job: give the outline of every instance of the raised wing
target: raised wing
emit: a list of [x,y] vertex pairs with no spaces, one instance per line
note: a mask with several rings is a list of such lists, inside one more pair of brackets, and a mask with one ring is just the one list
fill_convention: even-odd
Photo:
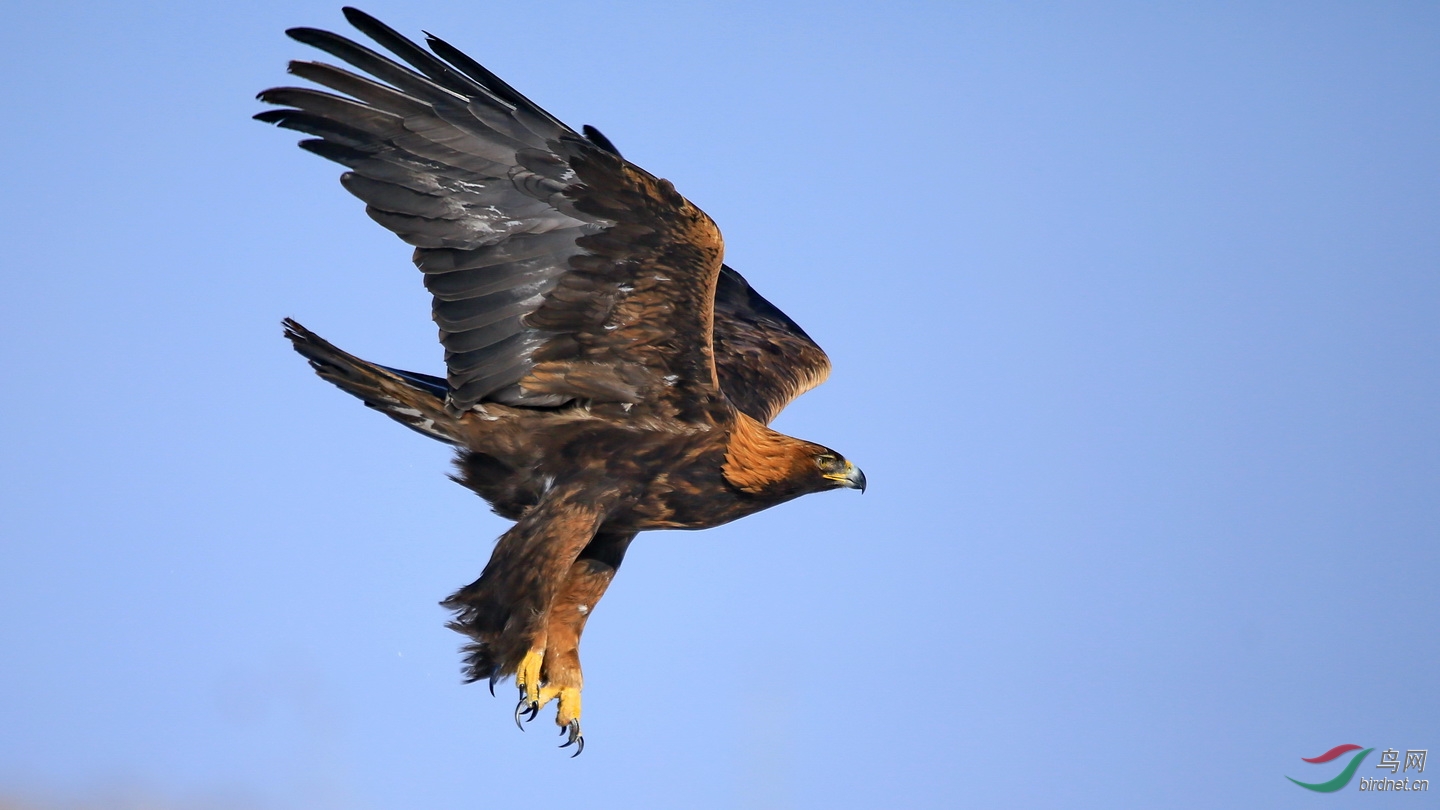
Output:
[[796,397],[823,382],[828,376],[831,367],[828,357],[793,320],[751,288],[744,278],[730,267],[723,266],[719,277],[715,296],[714,345],[721,389],[737,408],[762,423],[768,423]]
[[[740,273],[724,264],[717,280],[713,334],[718,379],[723,393],[739,410],[767,425],[795,398],[825,381],[832,367],[823,350],[787,315],[753,289]],[[586,124],[581,130],[588,140],[618,156],[619,149],[596,128]]]
[[712,220],[662,181],[570,129],[450,45],[430,36],[428,52],[362,12],[346,8],[346,19],[409,67],[333,33],[312,29],[292,29],[289,36],[329,53],[373,78],[319,62],[291,62],[290,72],[337,92],[281,87],[260,93],[261,100],[285,107],[255,117],[314,136],[301,146],[350,168],[341,183],[364,202],[371,217],[417,248],[414,257],[434,298],[433,314],[445,347],[450,408],[463,411],[485,400],[532,406],[555,406],[574,400],[627,403],[650,413],[693,419],[718,390],[712,345],[713,296],[724,248]]

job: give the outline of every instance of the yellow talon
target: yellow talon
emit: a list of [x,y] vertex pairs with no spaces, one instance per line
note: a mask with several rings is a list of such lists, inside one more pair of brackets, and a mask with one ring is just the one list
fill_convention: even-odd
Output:
[[557,725],[565,726],[575,725],[578,729],[578,723],[581,713],[581,690],[577,688],[565,688],[560,691],[556,720]]
[[560,726],[568,726],[571,722],[578,721],[581,713],[581,689],[574,687],[560,687],[546,685],[539,693],[538,706],[542,707],[558,697],[556,723]]
[[530,650],[523,659],[515,675],[516,684],[525,695],[526,702],[532,705],[540,704],[541,684],[541,669],[544,657],[544,648]]

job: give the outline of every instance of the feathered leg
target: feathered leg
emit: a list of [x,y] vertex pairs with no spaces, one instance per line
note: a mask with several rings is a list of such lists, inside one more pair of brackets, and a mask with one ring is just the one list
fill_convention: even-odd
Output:
[[552,605],[564,586],[579,554],[592,540],[620,493],[613,485],[557,485],[500,538],[480,578],[441,603],[457,613],[449,627],[474,639],[466,648],[466,681],[487,679],[492,683],[513,674],[529,705],[539,701],[542,665],[547,647],[547,629]]
[[547,642],[541,674],[543,684],[538,702],[531,707],[535,712],[552,700],[557,700],[556,724],[569,733],[565,746],[577,744],[577,756],[584,744],[580,728],[582,673],[579,657],[579,642],[588,619],[613,578],[636,532],[612,533],[601,531],[582,551],[572,566],[565,582],[551,606],[546,634]]

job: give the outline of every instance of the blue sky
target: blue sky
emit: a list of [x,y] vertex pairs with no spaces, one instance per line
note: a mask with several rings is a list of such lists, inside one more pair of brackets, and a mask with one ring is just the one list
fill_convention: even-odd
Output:
[[1360,805],[1369,796],[1308,794],[1283,777],[1322,782],[1339,768],[1299,762],[1337,745],[1440,749],[1436,654],[1440,609],[1440,10],[1431,3],[796,4],[372,3],[364,8],[407,34],[435,31],[574,126],[589,122],[711,214],[727,236],[727,259],[828,349],[836,373],[779,418],[780,429],[835,447],[866,469],[870,491],[815,495],[714,531],[642,535],[586,634],[585,756],[569,761],[547,722],[516,732],[510,695],[459,684],[457,644],[436,601],[475,577],[506,524],[446,477],[447,449],[393,425],[316,379],[279,336],[284,315],[377,363],[436,372],[441,355],[409,249],[370,221],[335,181],[340,169],[293,147],[294,137],[248,120],[257,90],[286,82],[285,60],[316,56],[281,33],[293,25],[345,28],[337,6],[312,2],[57,4],[11,9],[0,35],[5,110],[0,362],[10,378],[0,402],[0,806],[206,809],[407,808],[572,803],[590,808],[1169,807]]

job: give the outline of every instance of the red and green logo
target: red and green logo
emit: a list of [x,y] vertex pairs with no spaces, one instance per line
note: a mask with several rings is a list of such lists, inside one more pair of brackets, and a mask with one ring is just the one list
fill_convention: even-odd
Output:
[[1328,763],[1350,752],[1359,750],[1358,754],[1354,755],[1340,773],[1330,780],[1319,783],[1311,783],[1303,782],[1287,776],[1286,778],[1303,788],[1313,791],[1329,793],[1338,791],[1348,785],[1361,763],[1373,748],[1361,750],[1361,746],[1353,744],[1343,744],[1335,747],[1313,758],[1301,758],[1305,762],[1315,764]]

